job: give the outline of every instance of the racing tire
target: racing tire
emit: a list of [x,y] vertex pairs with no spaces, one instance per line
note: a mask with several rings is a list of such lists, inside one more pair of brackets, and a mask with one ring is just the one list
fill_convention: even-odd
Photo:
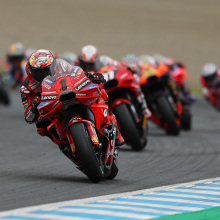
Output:
[[1,102],[5,105],[9,105],[10,103],[9,95],[7,91],[1,86],[0,87],[0,102]]
[[121,133],[126,143],[131,146],[133,150],[138,151],[142,150],[146,145],[146,138],[148,137],[145,137],[145,140],[142,141],[139,134],[138,129],[130,112],[128,108],[128,105],[123,103],[115,107],[113,111],[115,115],[120,128]]
[[182,129],[187,131],[191,130],[192,116],[189,108],[187,108],[183,107],[183,109],[181,117],[181,127]]
[[117,176],[119,169],[117,165],[117,162],[115,158],[112,163],[111,171],[110,175],[105,179],[113,179]]
[[74,142],[78,155],[80,159],[80,163],[82,164],[84,172],[92,182],[96,183],[100,182],[103,178],[103,173],[97,157],[95,153],[94,148],[92,144],[86,127],[83,122],[77,122],[79,123],[72,124],[70,127],[70,132]]
[[180,129],[180,125],[177,124],[175,120],[175,115],[173,110],[168,100],[165,96],[158,96],[155,101],[156,103],[157,108],[159,112],[162,117],[163,121],[167,123],[168,125],[167,135],[168,134],[175,135],[179,135]]

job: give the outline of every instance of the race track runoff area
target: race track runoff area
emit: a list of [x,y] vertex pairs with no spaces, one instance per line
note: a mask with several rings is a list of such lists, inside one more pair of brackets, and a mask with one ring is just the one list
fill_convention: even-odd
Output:
[[0,213],[0,219],[38,220],[61,219],[102,219],[115,220],[148,219],[169,220],[182,220],[191,219],[195,220],[208,219],[220,219],[220,176],[219,178],[209,179],[181,184],[172,185],[137,191],[90,198],[42,205],[8,211]]

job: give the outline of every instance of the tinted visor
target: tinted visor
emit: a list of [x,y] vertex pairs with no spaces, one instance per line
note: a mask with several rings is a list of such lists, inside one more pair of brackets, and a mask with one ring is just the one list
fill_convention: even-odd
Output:
[[49,75],[51,75],[51,70],[49,65],[48,67],[40,68],[30,68],[31,74],[34,79],[38,82],[42,82],[44,78],[48,76]]
[[79,65],[83,70],[87,72],[94,71],[95,71],[95,63],[84,62],[84,61],[79,60]]
[[19,55],[15,56],[9,56],[8,60],[9,58],[9,62],[13,63],[16,62],[21,62],[24,58],[24,56],[22,55]]
[[211,84],[215,83],[217,79],[217,75],[216,74],[212,74],[214,75],[204,77],[205,81],[209,84]]

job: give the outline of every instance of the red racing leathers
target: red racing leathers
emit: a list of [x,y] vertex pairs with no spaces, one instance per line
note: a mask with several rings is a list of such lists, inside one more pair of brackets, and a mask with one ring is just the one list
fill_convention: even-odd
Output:
[[[39,119],[39,115],[37,110],[37,106],[40,102],[41,98],[41,92],[42,90],[41,83],[37,82],[32,78],[28,64],[26,66],[26,70],[27,76],[20,90],[21,94],[22,101],[25,111],[25,118],[26,122],[31,124],[35,122],[37,127],[37,131],[40,135],[45,136],[45,135],[52,139],[51,135],[47,132],[46,127],[49,125],[47,120],[41,120]],[[74,70],[77,67],[71,65],[65,61],[61,59],[57,59],[55,71],[59,73],[59,68],[62,68],[62,72],[64,72],[64,67],[65,69],[67,74],[71,74]],[[115,145],[118,146],[124,143],[124,141],[117,126],[117,123],[113,114],[110,113],[111,121],[115,124],[116,128],[116,141]],[[88,73],[85,74],[88,78],[92,77],[92,81],[95,83],[99,83],[99,77],[98,73],[92,75]],[[106,95],[105,90],[103,90],[102,95],[102,99],[107,100],[108,98],[107,93]],[[55,135],[56,131],[52,131]],[[101,73],[100,75],[103,77]],[[44,83],[46,82],[41,82]]]
[[[38,114],[33,112],[33,101],[36,102],[40,102],[41,92],[42,88],[41,87],[41,83],[37,82],[32,78],[28,64],[26,66],[26,71],[27,75],[22,86],[21,87],[20,91],[21,93],[22,102],[25,110],[25,118],[26,122],[31,123],[29,124],[36,122],[38,118]],[[67,65],[66,70],[67,73],[71,74],[75,68],[66,62],[64,61]],[[59,69],[56,70],[59,71]],[[62,63],[61,61],[60,64]]]
[[220,71],[217,71],[217,74],[216,81],[211,84],[208,84],[202,76],[200,77],[200,81],[202,85],[202,90],[203,96],[207,99],[205,100],[209,101],[211,105],[219,110],[220,110]]

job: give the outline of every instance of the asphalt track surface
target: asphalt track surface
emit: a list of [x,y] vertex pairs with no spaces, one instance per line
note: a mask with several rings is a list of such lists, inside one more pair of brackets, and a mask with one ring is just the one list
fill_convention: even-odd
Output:
[[58,147],[45,137],[39,136],[36,131],[35,125],[29,125],[24,120],[19,90],[10,92],[12,103],[11,107],[0,106],[1,125],[0,130],[0,193],[1,197],[0,202],[0,211],[41,204],[105,195],[116,193],[120,193],[178,183],[182,183],[191,181],[220,176],[220,151],[219,140],[220,126],[219,113],[213,109],[200,97],[197,103],[193,105],[193,129],[189,132],[181,132],[179,137],[166,136],[162,130],[150,123],[149,138],[149,142],[146,148],[141,152],[133,152],[129,146],[122,146],[119,155],[119,162],[120,170],[118,176],[113,181],[105,180],[98,184],[91,183],[84,174],[77,170],[75,166],[59,151]]

